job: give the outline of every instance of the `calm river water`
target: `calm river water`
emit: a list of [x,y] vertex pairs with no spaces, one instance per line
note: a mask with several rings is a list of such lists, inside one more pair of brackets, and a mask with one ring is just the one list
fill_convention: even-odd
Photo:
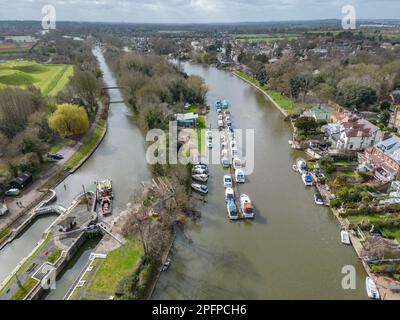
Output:
[[[217,115],[213,106],[216,99],[228,99],[231,104],[232,122],[235,129],[255,129],[255,169],[239,191],[250,196],[256,208],[256,219],[252,222],[230,222],[227,217],[224,200],[223,176],[224,171],[220,165],[211,165],[207,203],[201,206],[202,216],[201,222],[193,224],[187,229],[193,243],[178,237],[174,251],[173,262],[169,271],[162,275],[155,292],[153,299],[361,299],[366,298],[364,282],[365,272],[353,249],[342,245],[340,241],[340,229],[334,217],[326,208],[315,206],[313,199],[313,189],[304,187],[299,175],[292,171],[291,166],[300,153],[292,150],[288,144],[292,132],[289,124],[283,121],[283,115],[256,89],[229,73],[215,68],[185,62],[180,64],[183,70],[189,74],[202,76],[209,87],[207,99],[211,107],[209,122],[215,129],[217,125]],[[357,272],[357,290],[343,290],[341,286],[342,275],[341,270],[344,265],[353,265]]]

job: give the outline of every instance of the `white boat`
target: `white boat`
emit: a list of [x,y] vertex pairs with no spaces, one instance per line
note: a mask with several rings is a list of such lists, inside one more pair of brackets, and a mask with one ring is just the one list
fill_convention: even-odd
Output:
[[207,131],[207,133],[206,134],[208,139],[212,139],[212,135],[213,135],[212,131]]
[[234,200],[228,200],[226,206],[227,207],[227,211],[229,219],[234,220],[238,220],[238,215],[237,208],[235,204]]
[[218,115],[218,120],[223,120],[223,115],[221,114]]
[[311,175],[307,173],[303,173],[302,176],[303,183],[307,186],[311,186],[313,185],[313,181]]
[[209,175],[208,174],[208,170],[203,168],[197,167],[195,168],[193,168],[192,171],[192,175],[203,174]]
[[203,194],[207,194],[208,192],[208,187],[205,185],[194,183],[191,184],[192,189],[194,189],[194,190]]
[[254,211],[252,203],[249,196],[245,194],[242,194],[240,197],[240,205],[242,213],[244,218],[254,218]]
[[307,164],[305,160],[301,158],[299,158],[298,160],[297,158],[296,165],[298,170],[300,174],[304,173],[304,172],[307,168]]
[[344,230],[342,230],[341,233],[341,242],[344,244],[349,245],[351,244],[350,239],[350,237],[348,231]]
[[235,172],[235,181],[238,183],[244,183],[245,181],[245,177],[244,173],[242,169],[236,169]]
[[224,134],[221,134],[220,139],[221,142],[224,142],[226,138]]
[[230,147],[231,149],[236,148],[236,141],[235,140],[231,140],[230,143]]
[[292,140],[288,140],[288,144],[291,145],[293,144],[293,141]]
[[237,170],[235,169],[240,169],[242,167],[242,163],[240,159],[241,158],[236,157],[234,159],[233,157],[232,164],[234,169]]
[[365,281],[366,285],[366,289],[368,297],[372,299],[376,299],[379,300],[380,298],[380,296],[379,291],[375,283],[372,278],[368,277],[366,277]]
[[224,127],[224,125],[223,120],[218,120],[218,126],[220,130]]
[[207,143],[208,149],[212,149],[213,145],[211,141],[210,141]]
[[225,199],[226,201],[230,200],[234,200],[234,191],[231,187],[227,187],[229,188],[226,188],[225,193]]
[[298,169],[295,163],[294,165],[293,163],[292,168],[295,172],[298,172]]
[[192,175],[192,178],[197,181],[206,182],[208,181],[208,175],[206,174],[196,174]]
[[227,143],[226,142],[222,142],[221,145],[221,150],[227,150]]
[[232,186],[232,177],[229,175],[224,175],[223,179],[223,183],[225,188],[231,188]]
[[236,147],[232,147],[234,148],[231,148],[231,154],[232,158],[237,157],[239,157],[239,152]]
[[315,204],[320,205],[324,205],[324,201],[321,195],[322,194],[316,193],[314,195],[314,200]]

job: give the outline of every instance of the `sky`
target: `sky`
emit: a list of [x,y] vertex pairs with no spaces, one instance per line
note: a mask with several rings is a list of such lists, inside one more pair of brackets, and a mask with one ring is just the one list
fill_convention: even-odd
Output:
[[356,10],[356,17],[362,19],[400,19],[400,0],[0,0],[0,20],[43,20],[42,8],[46,5],[53,5],[56,11],[56,21],[85,21],[155,23],[201,23],[265,21],[300,20],[307,20],[337,18],[343,18],[342,9],[343,5],[353,5]]

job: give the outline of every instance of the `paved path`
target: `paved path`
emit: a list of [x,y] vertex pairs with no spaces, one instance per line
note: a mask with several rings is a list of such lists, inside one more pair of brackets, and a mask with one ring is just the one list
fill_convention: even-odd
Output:
[[[78,149],[82,143],[77,142],[74,146],[64,146],[58,152],[63,154],[64,158],[55,163],[44,173],[34,180],[34,182],[27,187],[23,192],[21,196],[13,198],[11,197],[6,198],[6,202],[10,213],[0,217],[0,231],[11,226],[15,222],[27,214],[33,206],[37,205],[42,199],[46,195],[47,189],[45,193],[38,190],[48,178],[67,162]],[[17,201],[22,203],[22,207],[17,206]]]

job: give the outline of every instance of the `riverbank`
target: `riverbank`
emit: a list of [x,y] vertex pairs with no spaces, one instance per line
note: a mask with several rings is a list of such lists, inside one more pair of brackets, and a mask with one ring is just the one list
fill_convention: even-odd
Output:
[[[363,245],[359,238],[352,234],[351,235],[352,246],[358,258],[359,258],[366,273],[375,280],[379,288],[381,295],[381,299],[393,299],[397,300],[400,299],[400,294],[396,294],[389,290],[387,286],[387,278],[383,276],[377,275],[372,273],[369,266],[361,257]],[[284,110],[265,90],[255,83],[245,77],[242,76],[236,72],[231,72],[236,76],[252,86],[265,95],[271,101],[274,106],[286,116],[290,114]],[[332,211],[342,229],[348,230],[349,224],[350,224],[348,220],[341,217],[337,209],[331,208],[330,210]]]
[[277,109],[286,117],[290,114],[290,110],[286,110],[277,103],[270,94],[253,81],[252,81],[239,73],[238,71],[233,71],[232,74],[246,82],[264,94]]

